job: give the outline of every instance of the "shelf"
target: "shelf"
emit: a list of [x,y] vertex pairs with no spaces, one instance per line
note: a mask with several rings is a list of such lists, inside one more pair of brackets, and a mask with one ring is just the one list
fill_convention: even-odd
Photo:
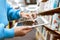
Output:
[[40,37],[44,40],[45,40],[45,38],[41,32],[38,31],[40,31],[37,27],[36,29]]
[[[53,36],[52,40],[59,39],[60,39],[60,32],[53,30],[46,25],[41,26],[46,29],[47,35],[51,35],[52,34],[52,38]],[[40,37],[44,40],[46,40],[45,36],[46,37],[48,37],[48,40],[51,36],[49,37],[45,35],[44,37],[43,33],[40,32],[39,28],[37,28],[37,30],[39,33]],[[39,40],[39,37],[38,38]]]
[[55,13],[60,14],[60,7],[50,10],[41,12],[38,14],[36,15],[53,15]]
[[60,32],[53,30],[46,25],[43,25],[48,31],[58,36],[59,38],[60,36]]

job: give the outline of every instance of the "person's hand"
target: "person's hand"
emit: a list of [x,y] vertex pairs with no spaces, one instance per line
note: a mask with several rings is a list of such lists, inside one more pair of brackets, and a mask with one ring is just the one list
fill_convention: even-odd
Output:
[[21,17],[25,18],[29,18],[28,19],[32,17],[32,18],[36,18],[37,17],[36,13],[26,13],[22,12],[20,13]]
[[24,26],[20,27],[16,27],[15,30],[15,37],[20,36],[25,36],[28,32],[32,31],[32,27],[31,29],[30,26],[25,27],[27,26],[22,27]]
[[35,19],[37,16],[38,15],[34,12],[31,12],[31,16]]

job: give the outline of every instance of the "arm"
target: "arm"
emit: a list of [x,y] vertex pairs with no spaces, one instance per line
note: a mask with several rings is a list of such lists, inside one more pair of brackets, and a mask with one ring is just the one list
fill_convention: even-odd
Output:
[[0,24],[0,40],[4,39],[5,38],[10,38],[20,36],[24,36],[25,35],[33,29],[29,27],[18,27],[10,29],[4,28],[4,24]]
[[8,19],[9,21],[19,19],[20,17],[20,10],[16,10],[12,8],[8,3],[7,5],[7,13]]
[[[30,18],[30,14],[28,13],[21,12],[20,10],[16,10],[12,8],[8,3],[7,6],[7,12],[8,20],[10,21],[11,20],[15,20],[20,18],[21,17],[26,18]],[[36,14],[35,14],[31,14],[34,15],[35,18]]]
[[0,24],[0,40],[4,38],[4,31],[3,33],[4,30],[4,26],[1,22]]
[[10,29],[4,29],[4,38],[9,38],[21,36],[19,37],[24,36],[26,35],[26,34],[32,30],[32,27],[31,29],[28,25],[28,28],[27,26],[25,27],[18,27]]
[[0,39],[9,38],[14,37],[14,29],[10,29],[4,28],[4,24],[0,23]]
[[15,32],[13,28],[11,29],[4,28],[4,38],[11,38],[15,36]]

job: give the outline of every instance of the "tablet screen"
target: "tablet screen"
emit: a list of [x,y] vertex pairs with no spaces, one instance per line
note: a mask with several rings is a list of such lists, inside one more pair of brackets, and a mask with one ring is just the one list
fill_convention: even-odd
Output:
[[34,22],[32,21],[25,21],[17,23],[17,26],[32,26]]

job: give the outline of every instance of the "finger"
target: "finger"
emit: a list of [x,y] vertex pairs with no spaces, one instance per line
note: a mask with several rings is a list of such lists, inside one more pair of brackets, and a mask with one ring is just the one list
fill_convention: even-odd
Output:
[[28,30],[33,28],[30,26],[23,29],[24,30]]
[[32,12],[32,15],[35,19],[37,16],[38,15],[34,12]]
[[21,26],[21,29],[25,30],[32,29],[32,26]]
[[27,30],[24,30],[24,33],[27,33],[33,30],[31,29]]
[[36,14],[32,14],[32,16],[34,19],[38,16]]
[[27,14],[26,17],[30,18],[30,16],[31,15]]
[[25,16],[23,17],[29,19],[29,16]]
[[29,30],[33,28],[24,28],[26,29],[22,29],[25,30]]
[[31,15],[27,14],[26,15],[22,17],[27,18],[28,18],[29,20],[30,16]]

